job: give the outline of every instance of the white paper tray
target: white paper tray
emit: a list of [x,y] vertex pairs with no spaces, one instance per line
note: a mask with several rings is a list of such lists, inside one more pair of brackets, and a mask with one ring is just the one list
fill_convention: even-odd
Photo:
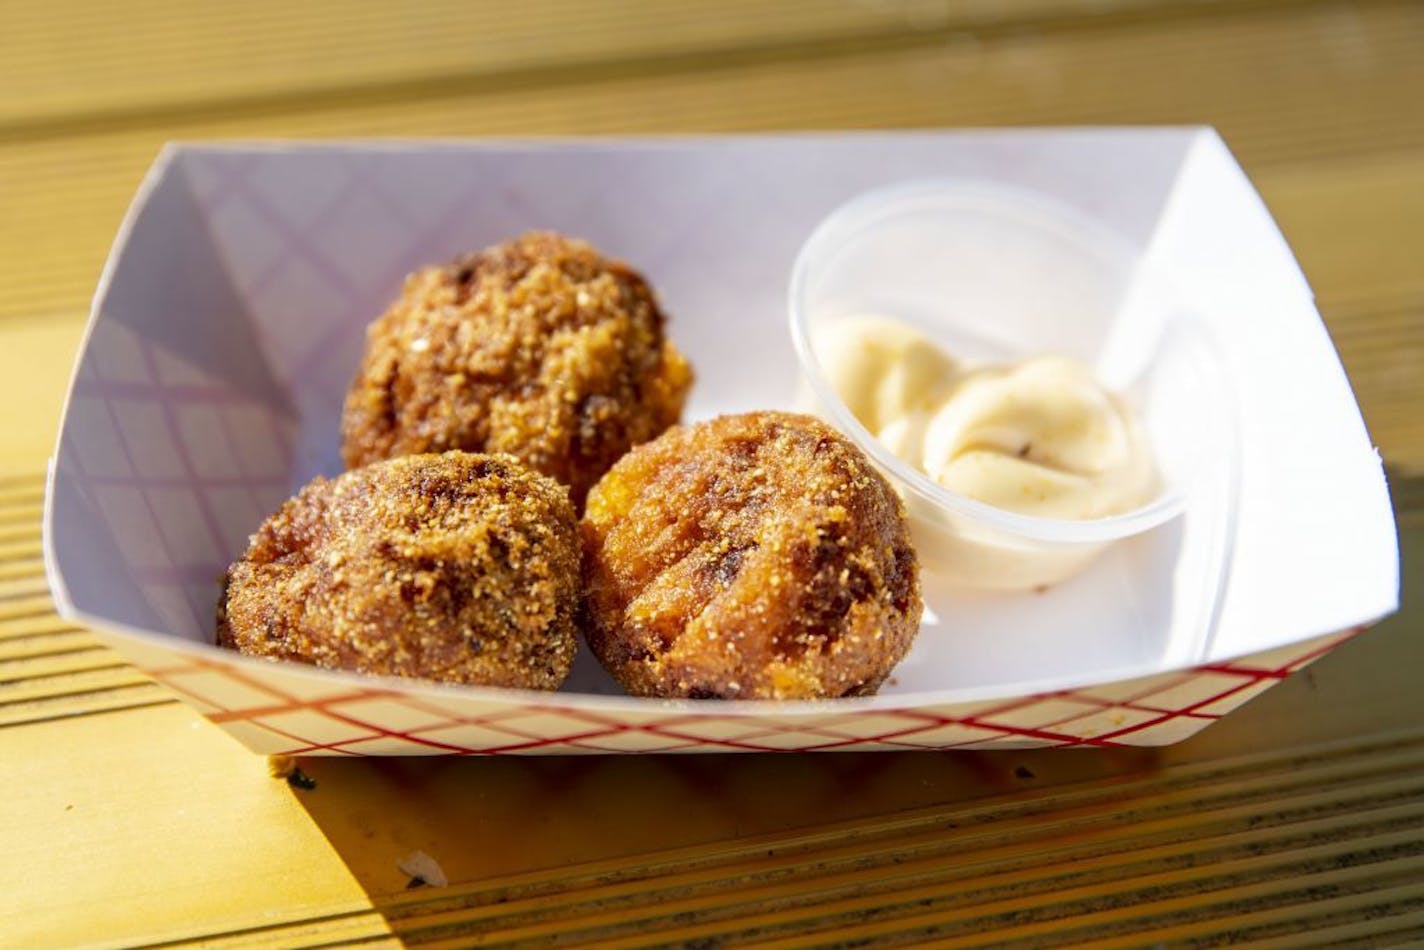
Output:
[[[46,559],[60,613],[84,624],[258,752],[396,754],[939,748],[1175,743],[1397,607],[1398,557],[1386,487],[1346,379],[1290,252],[1249,182],[1212,131],[1165,129],[948,132],[628,141],[171,146],[158,158],[117,239],[98,292],[66,409],[46,506]],[[565,689],[554,694],[436,686],[249,660],[210,645],[221,574],[262,519],[313,474],[339,472],[338,417],[368,323],[394,297],[406,272],[536,227],[579,235],[646,272],[672,316],[672,334],[699,371],[687,417],[793,404],[797,371],[784,316],[790,261],[817,221],[868,187],[925,176],[975,178],[1026,187],[1075,206],[1173,273],[1222,347],[1239,406],[1240,465],[1195,496],[1185,518],[1114,550],[1083,576],[1042,595],[990,596],[927,590],[932,611],[913,651],[878,697],[813,703],[663,702],[622,697],[585,651]]]

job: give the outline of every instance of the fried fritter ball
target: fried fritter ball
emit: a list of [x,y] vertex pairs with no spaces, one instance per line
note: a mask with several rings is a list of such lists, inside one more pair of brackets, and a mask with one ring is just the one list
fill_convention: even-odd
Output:
[[654,437],[678,420],[693,377],[688,363],[663,333],[666,319],[645,279],[623,263],[602,258],[590,245],[551,233],[534,232],[441,266],[424,268],[408,277],[401,297],[369,328],[365,358],[347,396],[343,421],[343,454],[348,468],[399,455],[454,450],[508,453],[570,487],[573,503],[580,507],[588,489],[629,448]]
[[454,452],[402,457],[309,483],[261,526],[244,556],[229,569],[218,613],[218,643],[251,655],[305,662],[329,668],[460,683],[553,690],[565,679],[573,662],[581,594],[577,522],[565,488],[508,457]]
[[908,650],[917,631],[922,610],[917,564],[900,499],[857,447],[814,417],[761,411],[675,428],[624,456],[590,492],[582,523],[587,641],[604,666],[631,694],[656,697],[805,699],[873,694]]

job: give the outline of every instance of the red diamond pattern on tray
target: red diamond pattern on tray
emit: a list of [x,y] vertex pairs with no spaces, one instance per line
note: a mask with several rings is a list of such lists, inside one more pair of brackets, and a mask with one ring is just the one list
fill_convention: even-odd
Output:
[[349,743],[329,751],[318,751],[311,754],[340,754],[362,756],[395,756],[440,754],[441,750],[396,736],[381,736]]
[[229,714],[237,710],[272,707],[281,701],[280,696],[230,675],[227,670],[220,668],[193,668],[160,674],[159,680],[192,702],[201,706],[206,714],[214,716]]
[[1130,704],[1136,708],[1146,708],[1169,712],[1194,709],[1206,703],[1217,702],[1228,699],[1251,684],[1260,681],[1259,677],[1208,670],[1199,670],[1190,678],[1178,684],[1133,699]]
[[1189,715],[1198,717],[1219,718],[1275,685],[1279,681],[1274,678],[1263,678],[1248,682],[1226,695],[1191,708]]
[[[993,746],[1007,748],[1016,747],[1011,744],[1004,744],[1012,737],[1003,732],[960,723],[945,723],[938,725],[932,725],[922,730],[896,736],[889,741],[896,747],[907,748],[934,749],[989,747]],[[1042,740],[1022,740],[1023,745],[1043,745]],[[871,744],[862,747],[875,747]]]
[[585,740],[575,740],[571,744],[581,750],[593,752],[620,753],[636,752],[641,753],[659,753],[675,751],[706,751],[705,746],[693,740],[676,740],[667,738],[655,733],[632,730],[593,737]]
[[336,746],[369,737],[374,727],[367,723],[333,715],[329,711],[316,709],[298,709],[291,711],[264,716],[250,720],[255,724],[283,735],[299,739],[312,744]]
[[1052,728],[1055,732],[1085,740],[1147,724],[1160,719],[1160,714],[1152,711],[1123,707],[1110,707],[1105,709],[1099,708],[1075,718],[1056,723]]
[[330,704],[329,709],[333,712],[363,723],[380,723],[382,728],[411,732],[438,727],[449,723],[448,716],[439,712],[425,709],[415,704],[386,696],[371,698],[360,698],[352,701]]
[[548,694],[531,701],[462,696],[454,692],[363,686],[361,679],[317,675],[281,664],[260,663],[219,653],[180,654],[149,644],[129,652],[132,658],[255,751],[267,753],[352,755],[525,754],[1008,748],[1096,745],[1159,745],[1185,738],[1358,631],[1348,631],[1254,657],[1078,691],[1062,691],[1007,702],[798,714],[736,715],[668,708],[652,704],[646,709],[582,706],[578,697]]
[[[536,745],[541,740],[499,728],[497,724],[467,723],[458,723],[435,729],[424,730],[419,736],[424,739],[465,748],[485,751],[497,749],[511,749]],[[599,732],[585,728],[579,733]],[[565,738],[568,730],[566,726],[562,731]]]
[[[833,716],[817,721],[816,732],[838,741],[843,747],[853,745],[863,740],[879,741],[909,733],[914,734],[938,728],[939,720],[912,716],[901,713],[866,712],[862,714]],[[974,708],[966,705],[964,714],[971,714]]]

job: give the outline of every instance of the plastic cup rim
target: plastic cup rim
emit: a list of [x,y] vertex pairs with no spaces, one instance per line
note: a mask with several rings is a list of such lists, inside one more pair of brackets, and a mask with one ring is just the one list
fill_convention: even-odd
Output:
[[971,199],[990,197],[1041,214],[1040,226],[1056,219],[1050,227],[1068,219],[1075,231],[1081,228],[1091,239],[1095,251],[1123,258],[1132,256],[1124,241],[1098,221],[1036,193],[998,183],[972,179],[921,179],[867,191],[843,204],[823,219],[802,245],[793,263],[788,296],[791,337],[802,372],[816,399],[840,430],[851,437],[880,467],[931,505],[977,526],[1039,542],[1073,545],[1099,544],[1140,534],[1178,516],[1186,507],[1186,492],[1165,490],[1146,504],[1118,514],[1092,519],[1063,519],[1008,511],[945,488],[891,452],[850,411],[831,384],[811,345],[810,316],[804,303],[812,268],[834,248],[838,238],[894,214],[896,202],[913,197]]

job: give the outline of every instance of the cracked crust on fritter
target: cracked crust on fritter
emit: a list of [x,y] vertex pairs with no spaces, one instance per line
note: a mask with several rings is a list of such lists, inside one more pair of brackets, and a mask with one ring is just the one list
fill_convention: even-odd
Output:
[[662,697],[799,699],[873,694],[908,650],[918,628],[922,608],[917,565],[900,499],[857,447],[816,418],[763,411],[676,428],[625,455],[590,493],[582,523],[588,641],[601,662],[631,694]]

